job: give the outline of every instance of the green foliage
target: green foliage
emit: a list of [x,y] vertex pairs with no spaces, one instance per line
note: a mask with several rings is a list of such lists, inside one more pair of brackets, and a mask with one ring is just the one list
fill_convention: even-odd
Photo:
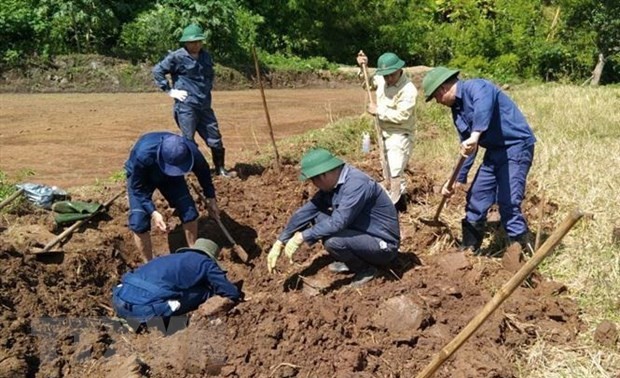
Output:
[[0,64],[11,67],[27,63],[30,57],[52,57],[59,54],[94,53],[153,63],[180,46],[177,40],[184,26],[194,21],[204,27],[207,37],[206,48],[213,53],[215,61],[235,68],[250,64],[251,47],[255,45],[272,65],[304,70],[317,66],[323,68],[328,64],[321,61],[352,65],[359,50],[364,50],[373,64],[382,53],[392,50],[410,65],[451,65],[502,81],[529,78],[581,82],[590,76],[601,53],[606,63],[602,79],[607,83],[620,81],[620,1],[612,0],[307,0],[281,1],[233,0],[144,0],[136,2],[109,0],[2,0],[0,11]]
[[11,194],[17,190],[14,184],[7,179],[7,176],[5,172],[1,171],[0,172],[0,201],[4,200],[6,198],[11,195]]
[[334,71],[339,67],[335,64],[329,62],[325,57],[310,57],[306,59],[303,59],[297,56],[286,56],[279,53],[273,54],[260,54],[260,61],[271,68],[283,70],[292,70],[302,72],[321,70],[329,70]]
[[180,16],[172,9],[158,5],[153,8],[146,10],[138,15],[135,20],[123,26],[119,42],[119,54],[134,61],[139,61],[144,60],[152,62],[157,61],[163,57],[169,49],[179,48],[178,39],[182,31],[181,20]]

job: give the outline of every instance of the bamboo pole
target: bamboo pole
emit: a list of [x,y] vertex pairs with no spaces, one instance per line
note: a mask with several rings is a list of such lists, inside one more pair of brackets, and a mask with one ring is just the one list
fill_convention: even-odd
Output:
[[97,211],[93,213],[87,218],[78,221],[64,231],[54,239],[47,244],[42,250],[33,253],[39,254],[48,252],[57,244],[71,234],[77,229],[95,216],[106,210],[116,199],[125,193],[125,190],[122,190],[113,197],[102,205],[102,207]]
[[258,60],[256,52],[254,45],[252,48],[252,52],[255,65],[256,75],[260,90],[261,95],[266,118],[269,129],[269,133],[273,148],[275,153],[276,161],[276,169],[279,174],[281,170],[280,162],[280,158],[274,136],[270,117],[263,86],[260,71]]
[[583,212],[579,210],[573,210],[566,218],[549,238],[532,257],[495,295],[484,307],[480,313],[474,317],[460,333],[437,354],[434,358],[416,378],[427,378],[432,377],[439,367],[457,350],[466,342],[469,338],[484,322],[521,284],[531,273],[553,250],[556,246],[574,225],[578,221],[584,216]]

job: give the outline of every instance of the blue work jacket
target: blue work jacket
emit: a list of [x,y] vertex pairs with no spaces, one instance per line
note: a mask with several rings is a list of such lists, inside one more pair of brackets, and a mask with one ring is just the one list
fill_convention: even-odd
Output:
[[[457,81],[456,99],[451,108],[453,120],[460,138],[461,142],[469,138],[474,131],[481,132],[479,146],[484,147],[489,153],[519,151],[524,148],[532,145],[537,141],[527,121],[515,103],[499,88],[488,80],[482,79],[473,79],[464,81]],[[476,154],[472,154],[465,162],[458,176],[458,181],[463,183],[467,182],[467,175],[475,159]]]
[[[184,252],[157,257],[133,271],[125,273],[121,280],[121,284],[114,291],[114,295],[123,301],[135,306],[144,306],[158,316],[167,313],[181,314],[196,309],[200,304],[215,295],[224,297],[238,303],[242,298],[242,294],[238,288],[227,279],[226,272],[222,270],[214,260],[202,253],[189,250]],[[175,313],[167,307],[170,300],[177,300],[181,305]]]
[[[204,50],[200,51],[198,59],[194,59],[185,48],[180,48],[169,53],[164,59],[154,66],[152,71],[154,79],[158,87],[167,92],[171,89],[184,90],[188,92],[188,96],[184,102],[188,105],[211,108],[211,92],[213,85],[214,75],[214,63],[209,53]],[[166,78],[165,74],[170,74],[172,81],[172,88]]]
[[365,173],[345,163],[335,189],[329,192],[319,190],[312,199],[297,210],[293,215],[278,239],[283,242],[288,241],[296,231],[306,227],[310,223],[322,212],[330,215],[302,232],[304,241],[310,244],[331,236],[342,230],[350,229],[359,231],[380,239],[398,248],[400,243],[400,231],[397,211],[383,188]]
[[[157,158],[157,151],[161,142],[165,136],[174,134],[167,132],[152,132],[144,134],[140,137],[131,150],[129,158],[125,164],[125,169],[127,174],[128,186],[128,191],[139,199],[144,209],[150,214],[154,212],[156,208],[152,200],[152,195],[155,189],[171,177],[164,174],[164,172],[160,169]],[[194,159],[192,171],[196,176],[207,198],[215,198],[215,192],[208,163],[198,148],[194,143],[189,143]]]

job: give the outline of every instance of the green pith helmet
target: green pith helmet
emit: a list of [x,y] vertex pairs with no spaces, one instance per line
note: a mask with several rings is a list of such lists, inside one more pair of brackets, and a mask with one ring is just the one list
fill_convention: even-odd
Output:
[[309,151],[301,158],[301,174],[298,178],[303,181],[329,171],[344,164],[344,161],[336,157],[324,148],[318,148]]
[[405,62],[399,58],[395,53],[388,52],[381,55],[378,60],[376,74],[382,76],[388,75],[405,66]]
[[182,36],[179,41],[182,42],[186,42],[201,41],[205,39],[204,33],[202,28],[198,25],[194,24],[191,24],[185,28],[184,28]]
[[203,238],[198,238],[193,247],[186,247],[177,249],[174,253],[179,253],[189,251],[197,252],[201,252],[208,256],[223,270],[225,269],[219,264],[218,259],[220,251],[220,247],[212,240]]
[[453,70],[440,66],[439,66],[434,68],[426,74],[423,80],[423,84],[424,94],[426,97],[426,102],[430,101],[435,91],[445,82],[451,78],[459,74],[460,70]]

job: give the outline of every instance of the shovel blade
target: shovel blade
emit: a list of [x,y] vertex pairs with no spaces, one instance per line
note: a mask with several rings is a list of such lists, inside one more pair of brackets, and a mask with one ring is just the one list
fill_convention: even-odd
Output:
[[428,226],[435,227],[448,227],[447,224],[439,220],[434,218],[432,219],[425,219],[421,218],[420,221],[424,224]]

